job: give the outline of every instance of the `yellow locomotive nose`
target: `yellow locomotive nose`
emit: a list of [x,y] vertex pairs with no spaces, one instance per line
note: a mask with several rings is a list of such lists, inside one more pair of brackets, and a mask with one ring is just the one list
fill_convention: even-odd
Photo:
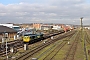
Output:
[[23,41],[25,42],[29,42],[30,41],[30,37],[28,36],[23,36]]

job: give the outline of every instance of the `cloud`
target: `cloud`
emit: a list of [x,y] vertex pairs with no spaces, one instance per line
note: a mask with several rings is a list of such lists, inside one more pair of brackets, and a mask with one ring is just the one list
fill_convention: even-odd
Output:
[[[30,1],[32,0],[21,0],[22,2],[13,4],[9,4],[5,5],[4,4],[0,4],[0,22],[5,23],[9,22],[18,23],[35,23],[33,22],[37,23],[35,22],[42,23],[57,23],[61,22],[59,23],[75,24],[79,24],[80,20],[80,17],[84,17],[86,19],[83,19],[85,23],[86,24],[90,24],[88,23],[90,19],[89,15],[90,17],[90,12],[89,14],[90,9],[89,4],[85,3],[85,0],[51,0],[47,1],[49,0],[44,0],[39,3],[40,2],[34,2],[37,0],[35,0],[31,3],[29,3]],[[28,3],[26,3],[26,2],[28,2]]]

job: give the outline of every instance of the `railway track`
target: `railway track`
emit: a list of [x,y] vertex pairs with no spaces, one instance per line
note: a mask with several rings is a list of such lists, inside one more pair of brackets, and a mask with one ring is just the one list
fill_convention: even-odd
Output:
[[90,46],[90,40],[89,36],[88,31],[85,30],[84,33],[84,49],[85,59],[88,60],[87,48],[86,43],[87,42]]
[[90,38],[89,34],[90,32],[86,30],[85,32],[84,30],[85,35],[85,39],[88,44],[90,44],[90,40],[89,36]]
[[[14,42],[11,42],[12,44],[11,47],[14,44],[16,45],[14,47],[16,49],[22,48],[23,46],[21,46],[22,44],[20,44],[21,42],[19,41],[19,43],[14,43]],[[58,38],[56,40],[58,39],[61,39],[66,37],[75,33],[75,31],[74,32],[68,32],[68,33],[63,34],[64,36],[62,36]],[[1,53],[0,53],[0,58],[1,56],[6,56],[6,53],[5,50],[1,50]],[[8,55],[10,53],[10,49],[8,50]],[[10,45],[10,43],[8,43]],[[56,34],[57,35],[57,34]],[[36,47],[37,47],[37,46]],[[35,48],[34,48],[35,49]],[[37,49],[37,48],[36,49]]]
[[[59,51],[66,45],[67,42],[71,40],[71,38],[73,38],[75,34],[72,35],[67,37],[62,42],[60,41],[58,42],[59,43],[59,45],[58,44],[56,44],[58,46],[55,48],[47,56],[43,58],[43,60],[57,60],[55,58]],[[65,40],[65,41],[64,41]],[[61,42],[61,43],[60,42]]]
[[[56,55],[59,51],[67,42],[64,42],[64,41],[56,47],[51,53],[46,56],[43,60],[52,60]],[[55,52],[55,53],[54,54],[54,52]]]
[[[11,41],[7,43],[8,46],[9,47],[7,52],[9,55],[10,51],[10,48],[13,47],[15,48],[13,49],[18,49],[23,47],[23,41],[21,40],[13,40],[15,41]],[[2,43],[4,44],[0,44],[1,48],[0,46],[0,56],[5,56],[6,52],[5,53],[6,47],[5,49],[6,45],[5,46],[6,43]],[[44,39],[46,39],[52,36],[54,34],[49,34],[51,35],[47,35],[49,36]],[[57,36],[60,32],[58,34],[56,33]]]
[[[10,52],[10,48],[13,47],[14,49],[18,49],[22,47],[23,47],[23,42],[21,41],[14,41],[10,43],[8,43],[7,47],[8,45],[7,51],[8,55]],[[6,45],[4,43],[2,47],[4,48],[0,48],[0,56],[5,56],[6,52],[5,53],[6,49]]]
[[[60,41],[54,45],[59,45],[51,51],[43,60],[53,60],[55,56],[57,55],[58,52],[64,47],[68,41],[62,41],[62,42]],[[70,39],[73,35],[69,36],[69,37],[66,37],[66,39],[65,40],[70,40]],[[61,43],[60,43],[61,42]],[[39,59],[39,58],[38,59]]]
[[[74,41],[73,42],[71,46],[66,54],[66,55],[63,60],[74,60],[74,56],[77,48],[78,42],[80,39],[79,37],[80,33],[78,32],[76,36]],[[77,38],[78,38],[78,39],[77,40]]]
[[47,46],[55,42],[59,39],[62,39],[66,37],[71,36],[75,33],[75,31],[68,34],[67,32],[66,34],[61,36],[62,37],[55,38],[57,39],[47,41],[45,44],[40,44],[42,45],[38,46],[35,48],[27,52],[16,58],[13,60],[26,60],[31,56],[37,52],[41,50]]
[[26,54],[23,55],[23,57],[20,57],[15,60],[21,59],[22,60],[26,59],[30,56],[42,49],[52,43],[53,42],[47,42],[47,43],[40,46],[36,48],[35,48],[31,51]]

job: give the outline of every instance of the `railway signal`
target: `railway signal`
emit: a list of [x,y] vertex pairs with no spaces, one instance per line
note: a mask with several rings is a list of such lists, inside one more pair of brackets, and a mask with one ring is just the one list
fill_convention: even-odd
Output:
[[6,39],[6,56],[7,60],[8,60],[7,50],[8,46],[7,45],[8,33],[7,34],[5,30],[4,35],[5,40],[4,38],[5,41]]
[[68,40],[68,46],[70,44]]
[[28,48],[28,44],[26,42],[24,45],[24,50],[27,50]]

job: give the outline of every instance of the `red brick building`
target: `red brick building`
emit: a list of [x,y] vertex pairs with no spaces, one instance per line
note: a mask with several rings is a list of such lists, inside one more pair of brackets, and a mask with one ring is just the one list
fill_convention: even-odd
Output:
[[41,29],[41,25],[43,24],[37,23],[33,23],[33,28],[38,29],[36,30]]

